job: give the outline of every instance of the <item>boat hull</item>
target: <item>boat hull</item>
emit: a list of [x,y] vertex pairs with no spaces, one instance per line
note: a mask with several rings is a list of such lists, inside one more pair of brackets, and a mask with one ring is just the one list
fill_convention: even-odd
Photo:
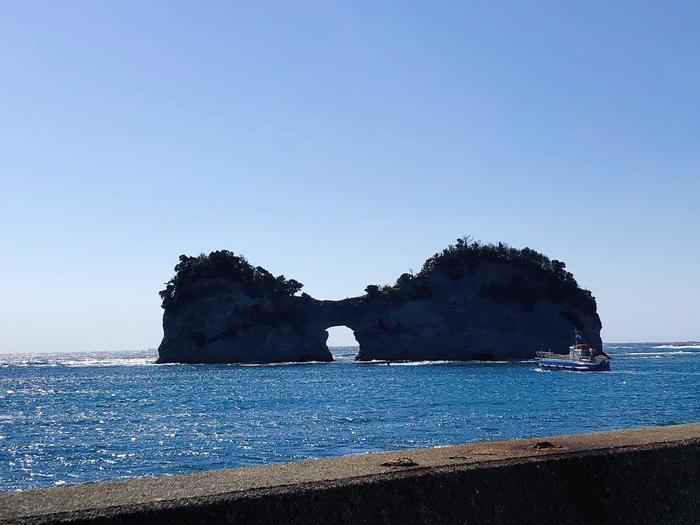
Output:
[[560,370],[579,371],[583,372],[588,371],[609,371],[610,369],[609,361],[587,362],[583,362],[570,360],[556,359],[542,359],[539,361],[540,367],[544,370]]

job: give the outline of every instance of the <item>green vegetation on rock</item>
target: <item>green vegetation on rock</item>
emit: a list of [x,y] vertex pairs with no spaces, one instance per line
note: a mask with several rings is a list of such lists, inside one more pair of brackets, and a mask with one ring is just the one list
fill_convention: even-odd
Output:
[[565,263],[557,260],[550,260],[547,256],[527,247],[520,249],[512,247],[505,243],[500,242],[496,244],[476,241],[470,237],[466,236],[456,240],[456,244],[450,245],[442,251],[427,259],[418,275],[428,275],[439,270],[457,271],[473,270],[478,263],[485,262],[506,263],[525,268],[537,270],[561,281],[571,283],[576,286],[576,282],[572,274],[565,270]]
[[[286,279],[283,275],[275,276],[260,266],[254,267],[242,256],[238,256],[227,250],[220,250],[194,257],[183,255],[179,256],[179,262],[175,267],[175,276],[166,283],[166,288],[159,292],[164,309],[176,308],[190,296],[190,286],[196,282],[207,279],[216,280],[227,280],[238,284],[252,297],[270,296],[277,297],[292,296],[299,292],[304,285],[293,279]],[[211,291],[218,291],[215,282]]]
[[474,274],[481,263],[500,263],[512,266],[523,271],[527,278],[522,275],[514,275],[507,283],[490,282],[482,286],[479,291],[479,295],[501,302],[511,302],[519,304],[523,309],[531,309],[536,301],[543,299],[545,295],[550,299],[557,300],[569,299],[585,312],[592,314],[596,312],[596,303],[590,291],[580,288],[572,274],[566,270],[565,262],[550,258],[530,248],[514,248],[505,243],[483,243],[466,236],[458,239],[456,243],[427,259],[416,275],[405,273],[399,277],[394,285],[386,285],[382,287],[371,285],[366,288],[368,301],[383,296],[393,299],[426,299],[431,298],[430,279],[437,274],[444,273],[451,279],[458,280]]

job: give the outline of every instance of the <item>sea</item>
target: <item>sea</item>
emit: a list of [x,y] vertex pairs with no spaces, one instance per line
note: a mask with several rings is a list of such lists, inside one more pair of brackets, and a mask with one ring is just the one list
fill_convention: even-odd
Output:
[[0,354],[0,492],[143,476],[166,475],[379,451],[665,425],[700,421],[700,343],[638,343],[605,345],[606,352],[612,356],[611,372],[588,373],[540,370],[536,362],[456,362],[354,363],[357,347],[332,347],[335,363],[257,365],[156,365],[156,351],[24,354]]

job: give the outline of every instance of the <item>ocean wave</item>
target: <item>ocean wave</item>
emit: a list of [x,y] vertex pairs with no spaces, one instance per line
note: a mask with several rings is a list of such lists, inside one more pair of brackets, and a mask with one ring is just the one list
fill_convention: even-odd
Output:
[[399,362],[390,362],[391,366],[416,366],[437,365],[441,365],[450,363],[453,361],[441,360],[436,360],[434,361],[421,361]]
[[478,365],[509,364],[511,361],[460,361],[438,360],[410,361],[389,361],[383,360],[355,361],[355,356],[334,356],[334,361],[314,361],[262,363],[197,363],[193,364],[171,363],[157,364],[155,355],[150,357],[116,358],[103,358],[99,357],[71,359],[64,358],[46,359],[39,358],[7,359],[0,360],[0,368],[14,367],[29,368],[67,367],[69,368],[96,367],[175,366],[204,366],[259,367],[281,367],[326,364],[338,364],[347,365],[352,364],[406,366],[452,365]]
[[700,344],[696,343],[691,344],[665,344],[653,346],[652,348],[657,349],[696,349],[700,350]]
[[651,355],[667,356],[672,355],[700,355],[700,353],[696,352],[679,350],[678,351],[662,352],[630,352],[619,354],[620,355],[646,356]]
[[0,356],[0,367],[35,367],[39,368],[48,367],[102,367],[125,366],[149,366],[155,364],[156,357],[155,353],[141,351],[132,353],[118,352],[107,352],[71,353],[43,354],[8,354]]
[[363,361],[355,362],[356,364],[373,365],[409,366],[451,365],[461,366],[478,365],[509,364],[513,362],[502,360],[497,361],[493,360],[470,360],[466,361],[460,360],[433,360],[411,361],[398,361],[376,360],[369,360],[367,361]]
[[424,361],[401,361],[379,360],[367,360],[365,361],[358,361],[354,363],[361,365],[380,365],[403,366],[422,366],[440,364],[447,364],[453,361],[432,361],[428,360]]
[[61,362],[60,365],[69,367],[92,366],[146,366],[155,364],[155,360],[152,356],[148,358],[121,358],[101,359],[69,360]]
[[621,358],[628,357],[632,359],[672,359],[680,356],[689,357],[700,356],[700,352],[678,351],[672,351],[670,352],[637,352],[619,353],[613,354],[616,358],[623,357]]
[[332,361],[304,361],[298,362],[292,361],[290,362],[285,362],[263,363],[229,363],[230,366],[253,367],[267,367],[290,366],[308,365],[317,364],[325,364],[332,363]]
[[37,359],[27,359],[19,361],[6,361],[0,362],[0,366],[31,367],[99,367],[122,366],[144,366],[153,365],[156,361],[152,358],[117,358],[113,359],[95,359],[73,360],[56,360],[56,361]]

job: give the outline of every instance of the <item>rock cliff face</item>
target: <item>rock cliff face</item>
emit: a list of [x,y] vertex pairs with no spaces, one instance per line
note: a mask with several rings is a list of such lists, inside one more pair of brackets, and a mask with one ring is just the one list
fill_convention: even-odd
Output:
[[368,286],[365,295],[338,301],[319,301],[307,295],[297,296],[301,285],[295,281],[273,276],[260,267],[254,268],[243,259],[228,252],[217,252],[197,258],[182,257],[176,276],[162,293],[164,310],[164,337],[159,349],[159,362],[186,362],[190,363],[241,362],[331,361],[332,357],[326,345],[327,327],[344,325],[353,330],[360,347],[357,360],[507,360],[532,358],[538,349],[567,352],[574,327],[582,331],[588,342],[601,349],[601,324],[594,299],[588,291],[582,290],[560,261],[552,261],[530,249],[516,250],[505,245],[484,245],[462,240],[429,259],[417,276],[403,274],[393,286]]
[[223,363],[228,362],[259,363],[301,361],[331,361],[332,357],[326,345],[327,333],[322,330],[308,331],[315,318],[315,299],[292,296],[286,297],[252,296],[235,283],[223,280],[203,280],[192,285],[193,298],[181,307],[173,311],[166,308],[163,319],[164,337],[159,349],[159,362],[204,363]]
[[159,347],[159,362],[194,363],[320,361],[331,361],[332,357],[326,345],[327,333],[322,330],[310,330],[318,316],[318,302],[307,295],[296,296],[302,285],[296,281],[274,276],[261,267],[253,267],[244,258],[227,251],[219,251],[197,257],[181,256],[174,276],[161,293],[164,311],[163,321],[164,337]]

